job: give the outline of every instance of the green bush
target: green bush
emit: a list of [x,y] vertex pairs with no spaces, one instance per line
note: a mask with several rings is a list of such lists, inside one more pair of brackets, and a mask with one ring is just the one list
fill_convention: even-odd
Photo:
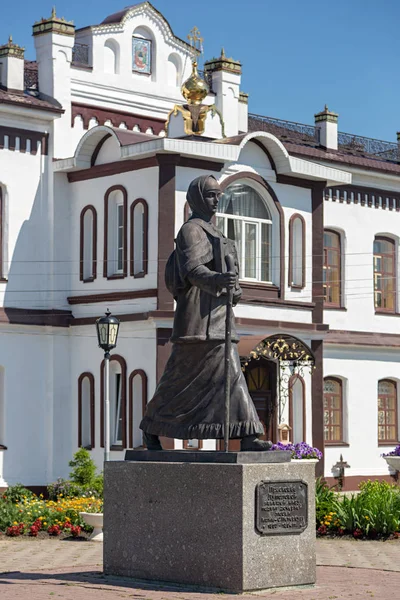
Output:
[[70,498],[86,496],[93,496],[97,498],[102,498],[104,485],[103,478],[103,474],[96,474],[96,466],[87,449],[80,448],[74,455],[69,464],[71,468],[70,475],[70,480],[59,479],[47,487],[48,494],[50,499],[56,501],[58,497]]
[[71,481],[81,486],[88,487],[92,486],[96,478],[96,466],[88,450],[84,448],[80,448],[74,455],[73,459],[69,462],[69,466],[72,467],[70,474]]
[[12,526],[14,522],[20,522],[21,518],[21,514],[18,505],[7,501],[0,501],[0,531],[4,531],[8,527]]
[[333,489],[329,487],[325,480],[320,476],[316,481],[316,523],[317,527],[323,523],[326,515],[328,515],[334,511],[334,503],[337,497],[337,493]]
[[69,498],[78,497],[82,496],[85,492],[85,488],[68,480],[63,479],[59,478],[56,482],[52,483],[47,486],[47,490],[49,499],[55,501],[61,496],[65,498]]
[[25,499],[30,499],[36,496],[35,494],[26,488],[20,483],[14,485],[7,488],[3,495],[3,499],[7,502],[16,503],[23,501]]

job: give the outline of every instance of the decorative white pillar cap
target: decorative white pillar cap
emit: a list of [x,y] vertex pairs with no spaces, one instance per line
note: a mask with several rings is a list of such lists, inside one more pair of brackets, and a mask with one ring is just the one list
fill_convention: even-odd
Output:
[[51,32],[63,35],[72,36],[75,34],[75,26],[73,21],[67,21],[64,17],[60,18],[56,16],[56,11],[55,7],[53,7],[51,15],[48,19],[44,18],[37,22],[33,24],[33,36],[44,34]]
[[24,54],[25,48],[21,47],[14,43],[10,34],[7,44],[0,46],[0,57],[8,56],[8,57],[24,59]]
[[315,123],[323,122],[327,122],[338,123],[338,114],[331,111],[329,109],[327,105],[325,105],[324,110],[316,114],[315,115]]

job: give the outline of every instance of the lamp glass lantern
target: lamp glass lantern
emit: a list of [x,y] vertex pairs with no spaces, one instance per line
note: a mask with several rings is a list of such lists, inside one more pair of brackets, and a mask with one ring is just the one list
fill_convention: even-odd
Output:
[[120,322],[116,317],[112,316],[108,309],[104,317],[99,318],[96,322],[97,333],[98,337],[98,344],[105,352],[109,352],[111,350],[116,347],[120,323]]

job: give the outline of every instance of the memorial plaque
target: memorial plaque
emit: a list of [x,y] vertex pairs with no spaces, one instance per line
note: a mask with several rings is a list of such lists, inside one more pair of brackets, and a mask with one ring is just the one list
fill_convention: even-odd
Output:
[[263,535],[282,534],[298,534],[302,532],[306,529],[308,522],[308,487],[306,483],[302,481],[275,481],[271,482],[263,481],[257,485],[256,492],[256,528],[259,533]]

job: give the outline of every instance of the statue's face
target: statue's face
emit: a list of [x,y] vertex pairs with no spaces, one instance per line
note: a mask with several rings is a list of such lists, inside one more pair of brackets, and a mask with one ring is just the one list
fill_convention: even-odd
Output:
[[204,188],[203,197],[208,210],[211,217],[217,212],[218,203],[222,193],[221,187],[215,179],[209,178],[206,183]]

